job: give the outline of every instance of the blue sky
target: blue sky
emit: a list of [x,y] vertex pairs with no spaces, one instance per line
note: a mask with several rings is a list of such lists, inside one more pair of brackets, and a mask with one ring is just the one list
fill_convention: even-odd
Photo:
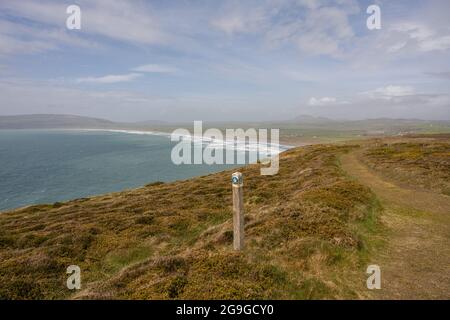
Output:
[[[108,1],[104,0],[52,1],[0,1],[0,115],[39,113],[54,113],[86,115],[122,121],[135,121],[155,119],[173,121],[212,120],[284,120],[304,114],[342,119],[353,119],[387,117],[398,118],[450,119],[450,24],[448,20],[450,1],[379,1],[327,0],[165,1]],[[66,7],[75,3],[81,7],[81,30],[67,30],[66,25]],[[381,30],[367,30],[367,6],[377,4],[381,9]]]

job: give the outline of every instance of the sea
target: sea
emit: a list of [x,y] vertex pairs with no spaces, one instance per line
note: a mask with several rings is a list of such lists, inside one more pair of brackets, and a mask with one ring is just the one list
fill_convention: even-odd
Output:
[[[58,202],[139,187],[156,181],[169,182],[213,173],[243,165],[229,164],[174,164],[171,159],[172,148],[179,142],[172,142],[168,133],[119,130],[81,130],[0,130],[0,211],[31,205]],[[249,153],[254,152],[254,146],[246,150],[241,150],[236,152],[244,152],[249,160]],[[289,146],[281,146],[280,151],[287,150]],[[203,146],[207,147],[210,142],[205,141]]]

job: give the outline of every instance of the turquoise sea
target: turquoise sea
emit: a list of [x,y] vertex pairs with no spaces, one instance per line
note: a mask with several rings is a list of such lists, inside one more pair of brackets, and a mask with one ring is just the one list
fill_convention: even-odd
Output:
[[138,187],[156,181],[173,181],[220,171],[233,167],[233,165],[174,165],[170,157],[172,148],[176,143],[166,136],[149,135],[102,131],[44,130],[0,130],[0,210],[10,209],[33,204],[50,203]]

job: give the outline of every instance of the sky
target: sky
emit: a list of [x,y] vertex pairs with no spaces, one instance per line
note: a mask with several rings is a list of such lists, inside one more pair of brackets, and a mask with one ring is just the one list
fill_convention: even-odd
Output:
[[[0,115],[32,114],[36,113],[84,115],[118,121],[162,120],[167,121],[262,121],[289,120],[301,115],[321,116],[334,119],[395,118],[413,118],[439,120],[450,120],[450,1],[382,0],[250,0],[236,1],[184,0],[126,1],[94,0],[60,1],[0,0]],[[81,29],[67,29],[66,22],[70,15],[65,10],[73,3],[81,8]],[[369,30],[366,24],[369,5],[378,5],[381,11],[381,29]]]

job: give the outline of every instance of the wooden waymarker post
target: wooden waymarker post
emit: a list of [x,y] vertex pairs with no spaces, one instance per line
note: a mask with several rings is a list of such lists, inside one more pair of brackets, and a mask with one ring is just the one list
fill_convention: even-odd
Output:
[[243,182],[242,173],[238,172],[232,173],[232,181],[233,203],[233,244],[234,250],[242,250],[244,247],[244,216],[243,193]]

